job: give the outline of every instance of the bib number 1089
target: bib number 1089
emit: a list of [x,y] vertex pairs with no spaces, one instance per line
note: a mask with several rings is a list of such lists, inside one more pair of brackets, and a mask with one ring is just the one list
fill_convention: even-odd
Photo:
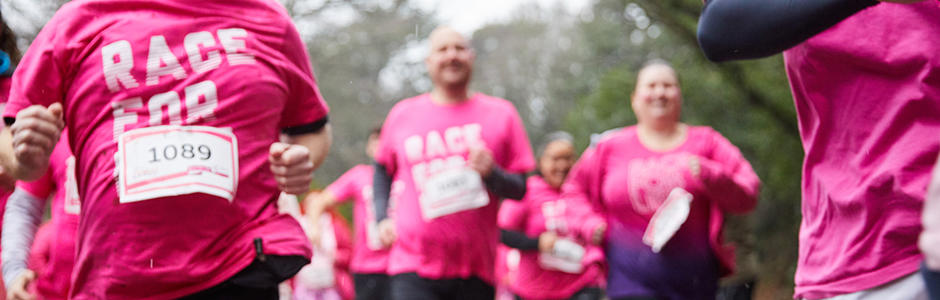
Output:
[[165,161],[171,161],[179,158],[184,159],[190,159],[209,160],[212,156],[211,148],[207,145],[202,144],[196,145],[185,143],[178,146],[173,144],[160,147],[151,147],[148,151],[152,158],[147,162],[154,163]]
[[229,129],[200,126],[178,126],[170,125],[135,129],[122,134],[118,139],[118,152],[117,156],[119,197],[121,203],[140,201],[163,197],[197,193],[212,195],[232,201],[236,191],[238,179],[238,152],[236,136]]

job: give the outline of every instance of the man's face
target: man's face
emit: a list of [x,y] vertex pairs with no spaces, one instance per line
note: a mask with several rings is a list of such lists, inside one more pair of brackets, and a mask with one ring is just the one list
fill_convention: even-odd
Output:
[[425,61],[428,69],[429,76],[435,85],[446,87],[453,86],[466,86],[469,82],[472,72],[473,64],[475,56],[466,39],[456,31],[448,28],[441,28],[433,32],[430,37],[430,51]]

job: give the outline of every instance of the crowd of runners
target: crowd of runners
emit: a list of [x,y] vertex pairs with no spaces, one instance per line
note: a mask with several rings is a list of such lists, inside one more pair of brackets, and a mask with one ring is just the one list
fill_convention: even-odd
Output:
[[[576,149],[571,135],[558,131],[539,138],[534,150],[516,108],[509,101],[469,90],[475,55],[467,38],[448,26],[437,27],[429,36],[425,63],[433,90],[396,103],[381,126],[366,134],[368,158],[321,191],[309,191],[313,173],[325,160],[333,138],[326,105],[316,84],[307,51],[284,8],[275,1],[90,0],[69,2],[56,13],[21,57],[8,26],[0,32],[0,67],[5,126],[0,134],[0,183],[5,199],[0,254],[6,299],[715,299],[720,278],[734,272],[734,250],[721,240],[725,215],[747,213],[756,207],[760,180],[738,148],[712,128],[680,122],[682,98],[678,71],[665,61],[653,59],[638,70],[630,99],[624,99],[638,121],[594,137],[588,149]],[[940,299],[940,177],[930,184],[940,145],[940,6],[936,1],[815,0],[791,1],[708,0],[700,20],[699,39],[706,56],[714,60],[748,59],[784,52],[806,154],[802,180],[803,200],[795,299]],[[353,207],[352,228],[334,208],[349,200]],[[51,220],[40,227],[47,202],[51,207]]]

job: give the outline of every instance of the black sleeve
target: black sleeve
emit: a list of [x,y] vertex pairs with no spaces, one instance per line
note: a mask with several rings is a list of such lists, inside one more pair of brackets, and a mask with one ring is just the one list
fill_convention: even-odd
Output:
[[498,166],[494,165],[490,175],[485,179],[485,183],[488,189],[489,189],[499,197],[516,200],[521,200],[524,196],[526,192],[526,179],[524,174],[515,174],[506,172]]
[[927,291],[929,296],[929,300],[940,300],[940,272],[928,269],[923,263],[921,266],[921,273],[925,282]]
[[385,167],[381,164],[377,162],[373,162],[373,168],[374,172],[373,177],[373,202],[376,222],[382,221],[388,217],[387,214],[392,178],[388,173]]
[[773,55],[790,48],[823,31],[867,7],[879,4],[878,0],[708,0],[705,5],[698,25],[698,41],[706,57],[713,61],[723,61],[741,59],[753,59]]
[[532,238],[519,231],[515,231],[511,230],[501,229],[500,236],[500,241],[507,246],[513,248],[521,250],[538,250],[538,238]]
[[281,130],[282,133],[287,135],[292,136],[310,133],[315,133],[320,131],[327,125],[329,121],[328,116],[324,116],[324,117],[320,119],[313,122],[301,125],[289,127],[285,128]]

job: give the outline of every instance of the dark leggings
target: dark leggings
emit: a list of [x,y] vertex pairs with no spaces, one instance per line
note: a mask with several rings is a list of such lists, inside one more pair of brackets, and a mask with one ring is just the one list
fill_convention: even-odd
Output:
[[[567,299],[572,300],[599,300],[604,299],[604,292],[602,288],[596,287],[589,287],[581,289]],[[515,299],[518,300],[524,300],[516,294]]]
[[370,274],[354,273],[353,275],[355,294],[355,300],[383,300],[389,298],[389,292],[390,276],[386,274]]
[[925,281],[927,292],[928,290],[929,299],[934,300],[940,300],[940,272],[929,270],[925,265],[921,265],[921,273]]
[[495,298],[495,289],[490,285],[477,277],[444,279],[431,279],[423,278],[414,273],[392,275],[390,284],[391,290],[391,299],[396,300],[491,300]]

